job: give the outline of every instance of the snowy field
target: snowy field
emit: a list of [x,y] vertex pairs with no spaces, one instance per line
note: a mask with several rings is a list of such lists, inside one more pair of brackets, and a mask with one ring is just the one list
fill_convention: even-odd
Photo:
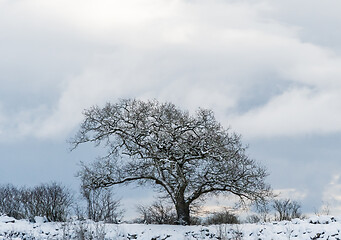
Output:
[[42,218],[36,218],[36,223],[32,223],[26,220],[17,220],[3,215],[0,219],[0,240],[7,239],[17,240],[22,239],[30,240],[53,239],[114,239],[121,240],[126,239],[149,240],[179,240],[236,239],[268,240],[295,239],[309,240],[314,239],[341,239],[341,217],[322,216],[318,217],[313,217],[303,220],[296,219],[290,222],[285,221],[281,222],[262,223],[256,224],[222,225],[202,226],[184,226],[162,225],[124,224],[109,224],[95,223],[87,221],[83,222],[76,221],[65,223],[52,223],[44,222]]

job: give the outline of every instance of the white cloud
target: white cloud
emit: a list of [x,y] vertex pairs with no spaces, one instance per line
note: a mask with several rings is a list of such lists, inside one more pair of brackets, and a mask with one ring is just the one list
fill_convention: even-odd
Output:
[[[53,1],[34,0],[32,1],[0,2],[2,9],[0,28],[15,40],[7,43],[14,49],[29,49],[35,41],[39,43],[32,49],[44,49],[35,66],[46,63],[50,66],[56,64],[62,67],[52,70],[58,73],[63,86],[55,89],[57,79],[50,80],[51,68],[41,69],[46,74],[37,78],[31,75],[30,81],[51,81],[51,91],[58,91],[59,99],[55,102],[47,104],[42,111],[38,105],[24,111],[31,116],[18,123],[17,131],[27,135],[33,134],[39,137],[51,137],[64,135],[71,131],[80,121],[82,110],[90,106],[123,97],[154,98],[175,103],[191,110],[201,106],[215,109],[219,119],[248,137],[265,137],[314,133],[323,134],[341,130],[339,107],[341,88],[339,79],[341,75],[341,59],[330,49],[302,41],[299,35],[300,28],[276,20],[271,14],[278,11],[278,5],[269,1],[164,1],[160,0],[130,1]],[[240,104],[246,99],[251,108],[241,109]],[[12,62],[23,61],[22,65],[30,62],[27,57],[23,60],[16,59]],[[51,57],[45,50],[53,49]],[[269,88],[269,92],[256,90]],[[3,22],[9,22],[9,28]]]
[[284,199],[290,199],[294,201],[300,201],[306,198],[307,194],[307,192],[296,190],[298,189],[292,188],[288,188],[284,189],[276,189],[274,190],[274,194],[278,195],[279,198]]
[[341,131],[341,89],[321,91],[307,88],[295,88],[273,98],[265,105],[234,118],[232,122],[234,127],[245,133],[249,137],[292,136],[306,134],[326,134]]

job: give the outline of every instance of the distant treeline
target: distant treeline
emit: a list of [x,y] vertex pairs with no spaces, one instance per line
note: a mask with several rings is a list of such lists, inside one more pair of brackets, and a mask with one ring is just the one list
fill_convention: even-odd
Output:
[[114,199],[111,189],[81,189],[81,198],[76,201],[74,195],[70,189],[56,182],[53,182],[48,184],[42,184],[38,186],[29,188],[27,187],[23,187],[19,188],[11,184],[4,185],[0,185],[0,215],[6,214],[5,215],[19,219],[29,219],[30,221],[34,221],[34,217],[37,216],[45,217],[47,221],[61,222],[66,221],[71,215],[75,216],[79,219],[83,219],[87,218],[96,221],[103,221],[109,223],[117,223],[123,218],[123,210],[120,209],[120,200]]

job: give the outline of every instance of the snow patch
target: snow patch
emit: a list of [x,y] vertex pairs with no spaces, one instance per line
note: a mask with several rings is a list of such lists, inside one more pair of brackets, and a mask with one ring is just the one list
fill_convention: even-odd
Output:
[[62,223],[48,222],[43,218],[35,217],[35,224],[27,220],[19,220],[6,216],[0,216],[0,240],[11,239],[33,239],[37,240],[48,239],[79,239],[79,232],[82,230],[89,233],[90,232],[98,236],[104,236],[100,239],[110,239],[125,240],[129,239],[144,240],[208,240],[231,239],[239,239],[252,240],[256,239],[269,240],[274,239],[278,240],[285,239],[300,239],[298,240],[325,239],[333,240],[341,239],[341,217],[325,216],[314,216],[306,220],[296,219],[289,221],[275,222],[252,224],[197,226],[154,225],[134,224],[113,224],[95,223],[91,221],[73,221]]

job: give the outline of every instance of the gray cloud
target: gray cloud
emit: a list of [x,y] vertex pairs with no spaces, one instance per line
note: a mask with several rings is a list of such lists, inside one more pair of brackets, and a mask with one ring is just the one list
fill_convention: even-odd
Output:
[[[58,101],[54,98],[48,105],[54,109],[49,116],[32,121],[31,131],[41,136],[68,131],[79,121],[79,114],[73,114],[92,104],[103,102],[104,99],[128,96],[149,97],[170,100],[190,108],[201,106],[214,108],[218,112],[238,111],[240,102],[244,99],[244,94],[251,94],[254,87],[270,85],[268,83],[281,84],[281,79],[295,83],[311,85],[320,84],[322,75],[329,71],[338,76],[338,60],[331,59],[325,50],[314,45],[300,42],[294,29],[263,17],[261,13],[269,8],[266,4],[226,3],[217,1],[212,4],[202,3],[187,3],[178,1],[153,4],[108,2],[94,5],[90,1],[81,6],[75,5],[64,8],[62,2],[55,4],[37,1],[41,6],[37,9],[34,4],[19,2],[14,6],[6,5],[13,12],[25,13],[29,20],[15,18],[21,27],[26,27],[22,36],[25,40],[23,44],[15,44],[13,48],[18,45],[26,51],[19,58],[26,63],[31,63],[26,58],[35,54],[36,67],[42,64],[40,77],[31,81],[37,85],[58,87],[59,97]],[[44,68],[44,64],[51,66],[60,64],[61,72],[55,76],[56,69]],[[25,39],[25,33],[32,31],[38,35],[33,39]],[[323,64],[329,69],[319,69],[314,72],[316,65]],[[278,77],[268,81],[268,74]],[[54,79],[46,77],[47,71]],[[7,14],[7,18],[13,18],[12,14]],[[60,77],[61,85],[55,78]],[[278,97],[271,95],[265,98],[270,101],[269,97]],[[65,53],[70,53],[70,57],[65,57]],[[250,127],[242,125],[241,129]],[[237,114],[237,122],[241,122]],[[35,67],[29,65],[30,70]]]
[[273,1],[266,1],[273,6],[271,11],[268,12],[270,18],[274,19],[288,25],[295,26],[299,29],[298,33],[301,39],[306,42],[310,42],[315,44],[324,46],[332,49],[340,54],[340,45],[341,35],[337,29],[341,22],[340,13],[339,15],[338,9],[341,5],[339,1],[335,0],[325,1],[312,0],[312,1],[305,0],[297,2],[293,0],[285,1],[280,1],[277,0]]

